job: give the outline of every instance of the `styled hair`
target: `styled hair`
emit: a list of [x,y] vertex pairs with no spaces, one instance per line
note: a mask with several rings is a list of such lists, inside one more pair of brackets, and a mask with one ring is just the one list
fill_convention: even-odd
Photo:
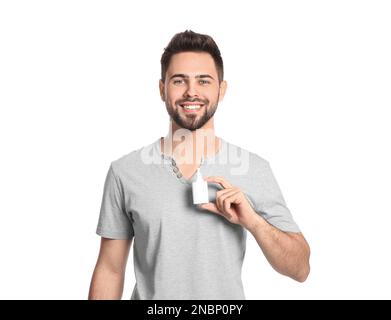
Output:
[[209,53],[212,57],[215,63],[220,84],[223,79],[224,74],[223,69],[223,62],[220,51],[218,47],[213,38],[208,35],[202,34],[197,33],[190,30],[185,31],[180,33],[175,34],[173,38],[170,41],[166,48],[165,47],[161,59],[161,80],[164,82],[167,70],[169,66],[172,55],[182,52],[204,52]]

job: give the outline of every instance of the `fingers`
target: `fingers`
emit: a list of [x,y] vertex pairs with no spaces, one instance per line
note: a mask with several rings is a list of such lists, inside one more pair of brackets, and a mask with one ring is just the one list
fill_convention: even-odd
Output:
[[224,178],[220,176],[211,176],[203,178],[206,182],[214,182],[225,188],[216,192],[216,203],[210,203],[199,205],[200,208],[205,209],[223,216],[229,220],[235,213],[231,206],[237,197],[237,195],[240,191],[239,189],[234,187]]
[[216,205],[219,210],[224,213],[230,216],[234,214],[233,208],[232,210],[231,205],[234,199],[233,196],[240,192],[240,191],[234,188],[230,188],[232,189],[224,189],[225,192],[222,192],[217,196],[216,201]]
[[215,204],[216,203],[206,203],[204,204],[199,204],[198,207],[203,209],[208,210],[212,212],[217,213],[217,214],[222,215],[222,213],[220,212]]
[[[222,201],[216,198],[216,203],[211,203],[199,204],[198,207],[202,209],[208,210],[215,213],[225,217],[225,218],[230,219],[232,216],[233,211],[230,211],[230,204],[228,203],[220,202]],[[231,192],[232,194],[232,189],[230,189]]]
[[203,179],[207,181],[208,182],[214,182],[220,184],[223,188],[227,189],[228,188],[232,188],[233,186],[226,180],[223,177],[219,176],[210,176]]

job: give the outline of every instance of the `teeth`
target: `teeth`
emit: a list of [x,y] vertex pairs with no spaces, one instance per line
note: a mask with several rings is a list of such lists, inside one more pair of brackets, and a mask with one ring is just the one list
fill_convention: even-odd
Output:
[[200,105],[184,105],[183,107],[188,110],[193,110],[198,109],[202,106]]

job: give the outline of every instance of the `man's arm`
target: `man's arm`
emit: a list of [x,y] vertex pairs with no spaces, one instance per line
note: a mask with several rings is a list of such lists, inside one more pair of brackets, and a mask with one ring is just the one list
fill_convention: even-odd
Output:
[[211,176],[205,178],[206,181],[220,184],[224,189],[216,192],[216,203],[209,203],[198,205],[199,207],[223,216],[232,223],[241,225],[253,234],[258,244],[269,262],[276,271],[290,277],[295,280],[301,282],[305,281],[310,271],[309,259],[310,255],[310,248],[307,242],[301,233],[285,232],[278,229],[270,224],[255,211],[244,194],[240,189],[233,186],[221,176]]
[[123,290],[125,273],[128,256],[132,241],[132,239],[128,240],[118,240],[103,238],[102,236],[99,255],[92,277],[88,298],[90,300],[120,300],[122,296]]
[[278,272],[300,282],[304,282],[308,277],[310,270],[309,257],[310,259],[310,248],[302,233],[284,232],[275,227],[270,224],[260,216],[254,213],[253,218],[253,222],[246,228],[255,238],[266,258],[274,269]]

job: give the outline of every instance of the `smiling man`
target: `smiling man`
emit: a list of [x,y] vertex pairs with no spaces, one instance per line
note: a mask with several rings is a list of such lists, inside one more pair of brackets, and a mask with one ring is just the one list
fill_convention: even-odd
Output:
[[[134,267],[136,280],[131,299],[245,299],[241,278],[241,270],[246,248],[246,237],[249,232],[256,240],[261,250],[273,268],[278,272],[300,282],[304,282],[310,272],[310,248],[288,209],[268,161],[215,135],[214,118],[219,102],[223,99],[227,86],[224,76],[222,57],[216,44],[210,36],[188,31],[175,35],[165,49],[161,59],[161,78],[159,82],[159,92],[170,118],[168,134],[139,149],[133,151],[112,162],[106,177],[97,231],[101,238],[100,251],[90,286],[89,299],[118,299],[122,297],[126,264],[131,244],[134,239]],[[198,168],[208,185],[209,201],[195,205],[192,198],[192,183],[196,180]]]

